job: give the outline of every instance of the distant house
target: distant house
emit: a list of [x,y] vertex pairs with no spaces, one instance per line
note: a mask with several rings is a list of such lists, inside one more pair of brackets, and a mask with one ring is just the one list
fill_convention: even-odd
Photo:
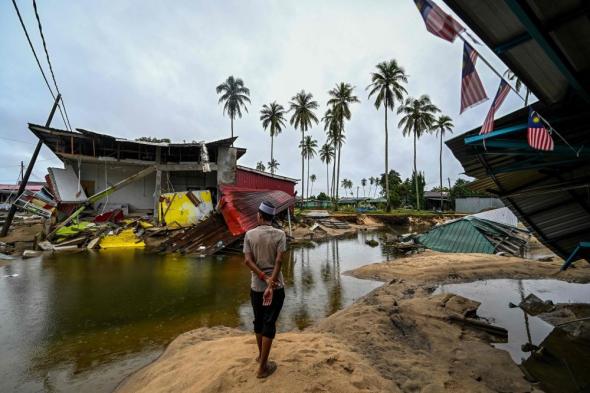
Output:
[[[424,191],[425,206],[425,210],[441,210],[441,191]],[[449,191],[442,191],[442,210],[451,210],[451,202],[449,196]]]

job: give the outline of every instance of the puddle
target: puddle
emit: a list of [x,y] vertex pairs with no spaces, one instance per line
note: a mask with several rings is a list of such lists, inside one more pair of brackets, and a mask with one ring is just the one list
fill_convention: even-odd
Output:
[[[434,293],[452,293],[481,302],[477,312],[478,316],[487,320],[491,323],[508,329],[508,340],[504,343],[492,343],[494,347],[507,351],[515,362],[523,367],[527,373],[540,382],[546,392],[580,392],[590,388],[590,341],[587,337],[575,337],[552,325],[538,317],[527,315],[519,308],[509,308],[508,303],[518,304],[532,292],[542,300],[551,300],[554,304],[590,303],[590,284],[578,284],[555,280],[521,280],[498,279],[465,283],[441,285]],[[531,356],[531,352],[523,352],[521,348],[526,343],[545,348],[539,354]]]

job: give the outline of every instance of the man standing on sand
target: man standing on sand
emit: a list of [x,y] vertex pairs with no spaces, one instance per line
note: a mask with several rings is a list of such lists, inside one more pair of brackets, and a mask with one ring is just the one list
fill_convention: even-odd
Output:
[[276,212],[273,204],[265,201],[260,204],[257,216],[258,226],[245,234],[243,251],[245,255],[245,263],[252,272],[250,297],[254,313],[254,327],[259,353],[257,360],[259,364],[257,378],[266,378],[276,370],[276,363],[267,361],[276,332],[276,322],[282,307],[285,296],[284,287],[284,282],[281,270],[282,255],[286,249],[286,236],[284,231],[272,227],[272,222]]

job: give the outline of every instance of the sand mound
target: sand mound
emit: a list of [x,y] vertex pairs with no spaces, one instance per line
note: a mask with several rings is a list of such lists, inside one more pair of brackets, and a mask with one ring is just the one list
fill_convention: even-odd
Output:
[[349,350],[346,346],[330,335],[319,333],[293,333],[279,334],[270,357],[279,364],[277,370],[269,379],[261,380],[256,378],[255,373],[257,365],[254,359],[257,353],[254,335],[227,328],[202,328],[183,334],[173,341],[163,355],[157,361],[136,373],[119,387],[118,392],[323,392],[393,392],[397,391],[394,385],[380,376],[364,359]]

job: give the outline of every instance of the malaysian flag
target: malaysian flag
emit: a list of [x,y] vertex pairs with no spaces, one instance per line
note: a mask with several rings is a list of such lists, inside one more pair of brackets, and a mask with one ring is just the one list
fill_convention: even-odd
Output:
[[479,134],[481,135],[493,131],[494,127],[494,117],[496,112],[502,104],[508,94],[510,90],[510,87],[506,81],[502,79],[499,87],[495,97],[484,121],[481,129]]
[[543,124],[539,115],[533,110],[529,108],[528,129],[527,135],[528,143],[531,147],[538,150],[548,151],[552,151],[554,148],[554,144],[553,140],[551,136]]
[[426,26],[426,29],[433,34],[453,43],[457,35],[466,29],[458,23],[453,17],[447,14],[439,7],[430,0],[414,0],[417,7],[421,14]]
[[462,75],[461,88],[461,106],[460,113],[488,99],[488,98],[475,68],[475,64],[478,56],[477,52],[466,42],[464,42]]

